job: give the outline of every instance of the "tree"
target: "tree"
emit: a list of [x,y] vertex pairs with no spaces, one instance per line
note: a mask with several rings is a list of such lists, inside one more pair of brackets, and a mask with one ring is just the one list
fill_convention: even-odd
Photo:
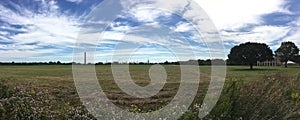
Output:
[[258,61],[272,60],[273,58],[273,53],[271,49],[265,44],[261,43],[256,43],[246,42],[248,43],[244,43],[237,46],[234,46],[231,50],[229,55],[228,56],[229,59],[228,60],[232,63],[242,65],[249,65],[251,70],[253,69],[253,64],[254,66],[257,62]]
[[296,56],[290,60],[300,65],[300,55],[299,55],[297,56]]
[[298,56],[299,52],[299,48],[292,42],[288,41],[289,42],[282,42],[281,45],[275,52],[276,57],[278,57],[282,63],[283,61],[285,65],[286,68],[287,66],[288,61],[293,59],[294,57]]

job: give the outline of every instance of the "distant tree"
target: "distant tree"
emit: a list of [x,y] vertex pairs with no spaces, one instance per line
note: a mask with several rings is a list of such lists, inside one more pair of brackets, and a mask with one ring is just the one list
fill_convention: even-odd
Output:
[[229,61],[236,64],[245,65],[249,65],[251,70],[253,69],[253,64],[254,66],[257,62],[258,61],[262,61],[269,60],[273,59],[273,55],[272,51],[266,44],[260,43],[256,43],[246,42],[248,43],[244,43],[237,46],[234,46],[231,50],[229,56],[228,54]]
[[101,62],[97,62],[99,63],[96,63],[96,65],[103,65],[105,63]]
[[282,42],[281,45],[275,52],[276,57],[278,57],[282,63],[283,61],[285,65],[286,68],[287,66],[288,61],[292,60],[294,57],[298,56],[299,52],[299,48],[292,42],[288,41],[289,42]]
[[222,65],[226,64],[226,61],[222,59],[213,59],[212,61],[211,59],[211,64],[218,65]]

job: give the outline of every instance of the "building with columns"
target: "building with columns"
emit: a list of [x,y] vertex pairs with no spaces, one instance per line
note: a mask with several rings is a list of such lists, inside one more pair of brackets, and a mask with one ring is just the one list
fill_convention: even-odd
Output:
[[282,64],[283,63],[279,60],[280,59],[276,57],[275,56],[273,60],[261,61],[257,61],[257,66],[281,66]]

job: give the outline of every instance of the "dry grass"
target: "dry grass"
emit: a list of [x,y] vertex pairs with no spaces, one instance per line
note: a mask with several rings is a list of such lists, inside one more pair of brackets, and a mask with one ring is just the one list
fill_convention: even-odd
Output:
[[[230,85],[232,80],[238,80],[243,81],[241,86],[237,88],[238,93],[234,93],[235,99],[228,98],[228,96],[233,94],[229,87],[226,93],[224,89],[219,105],[209,118],[222,118],[219,116],[239,116],[251,119],[258,119],[263,118],[272,119],[286,117],[290,115],[294,117],[297,111],[293,109],[285,110],[293,104],[293,106],[298,105],[291,103],[293,102],[289,95],[293,92],[300,93],[300,89],[295,89],[300,82],[299,80],[296,80],[300,73],[300,67],[294,66],[289,68],[277,67],[258,67],[256,70],[252,71],[247,70],[248,66],[229,66],[228,68],[226,80],[229,82],[225,84]],[[6,81],[11,88],[18,85],[26,86],[30,84],[34,84],[36,88],[48,90],[52,98],[57,100],[62,104],[69,103],[73,106],[79,106],[81,103],[77,94],[73,79],[72,78],[72,66],[54,65],[52,66],[0,66],[0,79]],[[121,91],[114,81],[113,75],[111,71],[111,67],[107,65],[103,65],[101,66],[96,66],[97,77],[101,86],[109,99],[115,104],[125,109],[131,110],[133,105],[141,110],[141,112],[156,110],[162,107],[171,101],[177,92],[180,82],[180,66],[164,66],[168,75],[167,82],[162,90],[157,95],[144,99],[136,98]],[[130,74],[135,83],[142,86],[145,86],[149,84],[150,80],[148,71],[151,66],[145,65],[134,65],[130,67]],[[201,104],[210,81],[210,66],[200,66],[199,68],[201,72],[199,87],[197,95],[194,104]],[[192,105],[191,112],[187,113],[184,118],[193,119],[197,119],[197,113]],[[282,103],[283,101],[284,103],[283,108],[274,107],[274,105]],[[269,83],[274,79],[281,82],[275,83]],[[278,112],[289,115],[284,116],[279,116]],[[294,89],[289,92],[284,90],[292,88]],[[229,105],[233,105],[232,101],[235,101],[233,106],[227,106]],[[272,112],[278,115],[268,114]],[[222,101],[226,101],[223,105]],[[231,113],[235,110],[235,114]],[[246,114],[250,116],[242,116]],[[241,112],[236,112],[237,109]],[[292,102],[287,104],[285,102]],[[232,107],[233,109],[228,109]]]

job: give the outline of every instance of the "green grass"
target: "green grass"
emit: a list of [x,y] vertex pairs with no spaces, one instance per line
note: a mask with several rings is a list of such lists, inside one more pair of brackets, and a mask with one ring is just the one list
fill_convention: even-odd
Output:
[[[78,106],[81,104],[78,97],[72,76],[72,66],[68,65],[42,65],[38,66],[32,65],[34,66],[0,66],[0,79],[5,81],[11,89],[16,86],[35,86],[36,88],[49,91],[51,98],[58,100],[59,104],[71,103],[71,106]],[[246,101],[245,96],[252,92],[249,90],[241,89],[247,87],[259,86],[261,88],[253,88],[264,91],[264,84],[270,83],[266,82],[261,82],[276,79],[281,79],[289,84],[300,83],[300,81],[295,81],[300,75],[300,66],[291,66],[287,68],[281,67],[257,67],[253,70],[249,70],[249,66],[227,66],[227,74],[225,88],[223,89],[228,89],[227,91],[231,91],[230,89],[237,89],[238,93],[234,93],[223,91],[222,96],[217,106],[212,113],[213,115],[207,116],[210,118],[218,118],[223,115],[232,116],[236,116],[230,113],[233,111],[226,108],[231,108],[231,102],[236,100],[229,98],[232,94],[239,96],[235,99]],[[96,66],[97,75],[99,82],[109,99],[122,108],[132,110],[131,104],[133,104],[140,108],[145,112],[151,110],[155,110],[165,105],[172,100],[177,91],[180,84],[180,66],[166,65],[164,67],[168,75],[167,82],[162,90],[156,95],[150,98],[140,99],[135,98],[126,94],[119,89],[114,80],[110,65],[102,65],[100,66]],[[150,80],[148,75],[148,71],[151,66],[149,65],[130,65],[130,74],[136,84],[143,86],[149,84]],[[210,66],[200,66],[199,68],[201,72],[199,88],[197,98],[194,102],[200,105],[206,92],[207,86],[209,85],[211,70]],[[295,93],[300,93],[300,91],[291,85],[283,86],[278,85],[275,89],[289,89],[281,93],[285,96],[279,99],[281,100],[293,101],[290,98],[290,94]],[[181,119],[195,119],[197,115],[192,109]],[[226,86],[233,84],[233,81],[239,81],[237,86],[234,88],[226,88]],[[255,95],[265,93],[263,92],[257,92]],[[233,108],[239,109],[243,108],[234,106]],[[232,111],[225,114],[224,111]],[[262,84],[262,86],[256,85],[254,84]],[[245,118],[252,118],[248,116],[245,116]],[[223,104],[222,101],[228,101]],[[259,95],[255,97],[263,97]],[[255,103],[255,99],[251,102]],[[243,102],[239,102],[235,104],[242,103]],[[241,112],[240,116],[243,117]],[[275,109],[274,107],[269,109]],[[235,117],[230,117],[231,119]]]

